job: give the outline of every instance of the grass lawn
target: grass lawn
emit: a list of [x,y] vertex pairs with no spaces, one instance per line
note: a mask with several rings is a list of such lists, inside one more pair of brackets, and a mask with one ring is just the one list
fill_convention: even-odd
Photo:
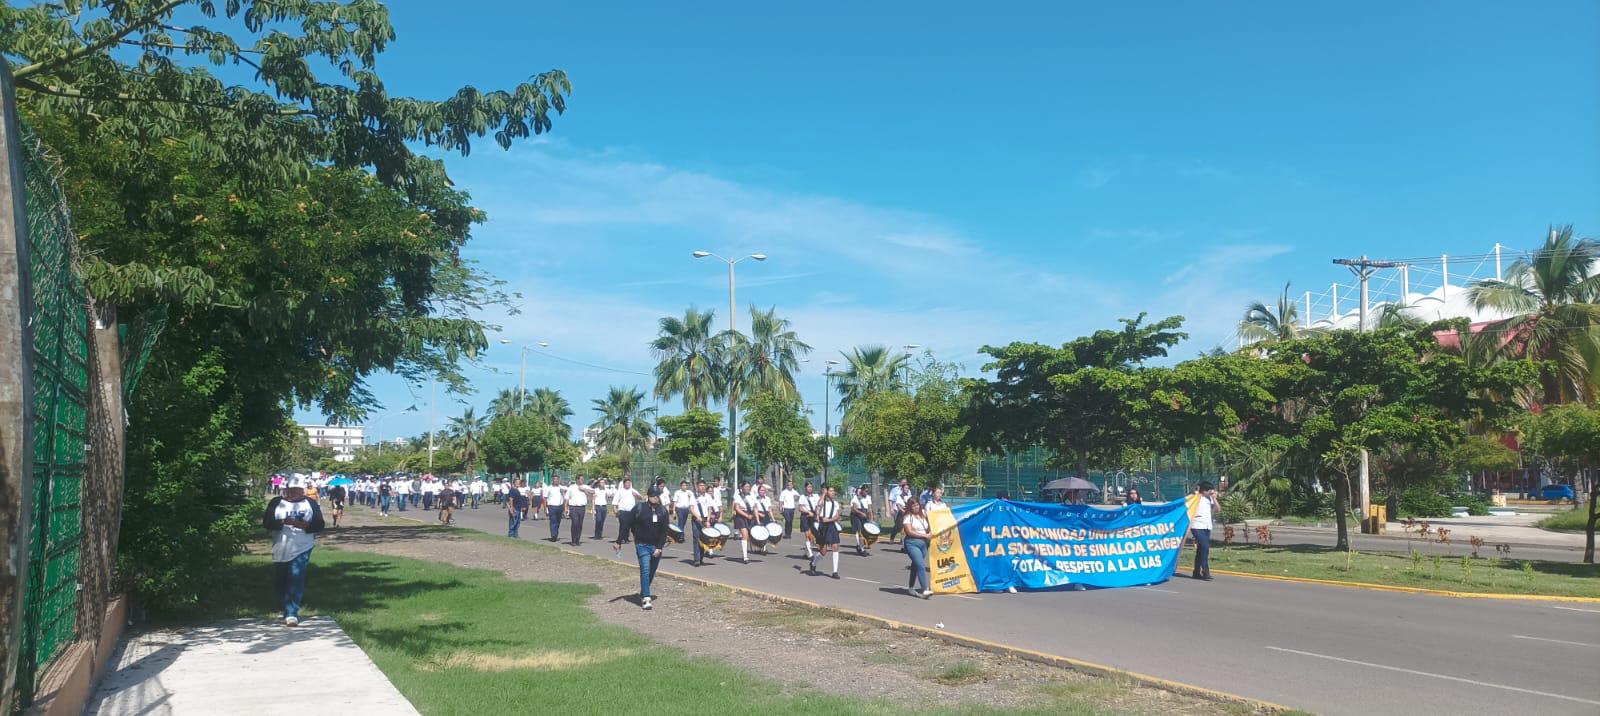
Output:
[[[847,713],[900,713],[904,710],[886,702],[789,689],[719,661],[689,656],[625,628],[603,623],[584,604],[599,591],[595,586],[507,580],[497,572],[466,569],[438,563],[320,547],[314,555],[308,581],[306,615],[331,615],[423,714],[475,714],[552,709],[567,713],[788,713],[793,711]],[[264,556],[238,557],[226,567],[225,591],[206,597],[202,611],[184,615],[184,620],[232,617],[274,618],[277,612],[269,596],[270,566]],[[1061,692],[1036,709],[1006,713],[1109,714],[1092,695]],[[957,682],[979,676],[967,665],[937,676]],[[1001,711],[983,706],[956,706],[942,714],[989,714]]]
[[1563,530],[1582,532],[1586,529],[1587,519],[1587,506],[1581,507],[1563,511],[1541,521],[1538,526],[1548,529]]
[[[1225,546],[1216,543],[1212,550],[1211,563],[1213,568],[1258,574],[1349,581],[1465,592],[1536,594],[1600,598],[1600,565],[1590,565],[1493,557],[1492,548],[1486,548],[1487,556],[1475,559],[1469,556],[1439,557],[1424,555],[1411,556],[1380,553],[1353,553],[1347,563],[1346,554],[1326,547],[1304,545],[1282,546],[1239,545]],[[1192,551],[1185,550],[1187,557],[1177,570],[1182,575],[1192,569]],[[1462,555],[1468,554],[1467,546],[1463,545]]]

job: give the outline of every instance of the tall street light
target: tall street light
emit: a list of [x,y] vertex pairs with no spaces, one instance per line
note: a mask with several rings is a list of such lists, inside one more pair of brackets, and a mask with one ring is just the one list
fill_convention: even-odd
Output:
[[825,394],[823,403],[825,416],[824,445],[824,460],[822,468],[822,475],[823,487],[828,484],[829,465],[832,456],[831,443],[831,432],[830,415],[832,367],[839,364],[837,360],[826,360],[825,373]]
[[[750,254],[733,259],[728,259],[707,251],[700,250],[692,252],[693,257],[697,259],[711,257],[725,262],[728,267],[729,291],[729,332],[736,332],[736,293],[735,264],[747,258],[763,262],[769,257],[761,253]],[[739,451],[740,441],[737,426],[737,408],[733,399],[735,391],[729,390],[729,420],[730,436],[733,446],[733,486],[736,494],[740,486],[739,469]],[[730,388],[736,377],[730,375]]]
[[903,346],[904,349],[908,351],[907,360],[904,368],[902,380],[906,385],[907,393],[913,393],[909,381],[911,371],[910,357],[911,355],[910,351],[914,351],[921,348],[921,344],[910,343]]
[[[531,347],[525,344],[521,344],[521,364],[519,374],[519,387],[517,407],[517,412],[518,416],[522,415],[526,393],[526,356]],[[548,342],[541,341],[536,344],[541,348],[545,348],[549,346]],[[511,345],[512,341],[502,338],[499,342],[504,345]]]

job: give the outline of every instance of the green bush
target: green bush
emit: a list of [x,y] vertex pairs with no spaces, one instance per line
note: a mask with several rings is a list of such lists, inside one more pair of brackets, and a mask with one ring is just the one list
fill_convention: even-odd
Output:
[[1470,515],[1477,516],[1487,516],[1490,505],[1488,500],[1484,498],[1467,494],[1462,494],[1456,496],[1451,499],[1455,506],[1463,506],[1467,507]]
[[1548,529],[1582,531],[1586,529],[1587,521],[1587,506],[1579,506],[1574,509],[1559,513],[1540,522],[1539,526]]
[[1291,502],[1290,510],[1292,514],[1299,517],[1314,518],[1332,518],[1334,514],[1334,506],[1335,496],[1330,492],[1319,493],[1310,491],[1306,491],[1295,496]]
[[1254,513],[1254,506],[1244,495],[1232,492],[1224,495],[1221,501],[1221,518],[1224,524],[1241,522],[1247,517]]
[[1398,503],[1399,517],[1430,518],[1450,516],[1453,505],[1450,498],[1432,489],[1424,487],[1413,487],[1401,493]]

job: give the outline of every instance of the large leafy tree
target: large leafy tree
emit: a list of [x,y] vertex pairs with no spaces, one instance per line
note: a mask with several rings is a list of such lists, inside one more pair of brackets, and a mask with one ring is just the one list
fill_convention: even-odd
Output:
[[489,422],[488,417],[477,415],[474,408],[468,407],[462,414],[451,419],[448,428],[449,441],[457,458],[461,460],[469,473],[475,473],[481,450],[481,437]]
[[902,391],[906,389],[905,375],[909,366],[910,356],[905,353],[896,353],[886,346],[880,345],[856,346],[850,353],[840,353],[845,359],[846,368],[834,374],[834,385],[839,397],[838,408],[843,425],[848,425],[853,419],[852,405],[874,393],[889,391]]
[[1592,565],[1595,561],[1596,528],[1600,521],[1600,479],[1596,479],[1595,470],[1600,467],[1600,412],[1588,406],[1574,404],[1560,406],[1541,414],[1528,416],[1522,425],[1528,448],[1562,471],[1569,471],[1581,479],[1574,482],[1582,485],[1581,477],[1587,479],[1588,507],[1585,529],[1586,537],[1583,561]]
[[593,406],[599,417],[590,427],[599,430],[598,444],[602,453],[620,456],[622,460],[622,473],[627,476],[631,471],[631,457],[634,451],[648,449],[654,430],[651,420],[657,408],[645,404],[646,395],[636,388],[627,388],[612,386],[605,398],[593,400]]
[[530,394],[526,391],[519,388],[500,389],[490,404],[488,414],[493,417],[516,415],[526,406],[530,399]]
[[703,408],[693,408],[678,416],[662,416],[658,422],[664,438],[659,454],[661,458],[671,464],[692,470],[697,480],[703,471],[723,463],[729,445],[722,431],[721,419],[718,415]]
[[539,471],[549,467],[558,467],[570,463],[577,451],[572,442],[554,432],[546,421],[527,415],[500,416],[489,424],[481,439],[485,461],[490,471],[498,473],[525,473]]
[[795,470],[819,466],[810,424],[802,414],[799,400],[761,391],[745,401],[746,417],[743,444],[749,455],[766,471],[772,472],[776,481],[791,476]]
[[719,376],[714,356],[715,342],[711,327],[715,312],[708,310],[703,312],[690,307],[681,318],[669,316],[660,319],[659,336],[650,343],[651,352],[658,362],[654,372],[656,379],[654,394],[658,399],[668,400],[681,395],[685,409],[702,408],[719,395]]
[[777,316],[775,307],[764,311],[752,306],[750,310],[751,318],[751,330],[746,349],[748,356],[745,374],[748,394],[769,393],[779,398],[795,398],[799,396],[794,375],[799,371],[801,359],[812,351],[811,346],[800,340],[788,319]]
[[1178,330],[1183,318],[1172,317],[1146,325],[1143,314],[1133,319],[1123,319],[1122,330],[1101,330],[1054,348],[1043,344],[1016,342],[1003,347],[985,346],[982,351],[995,359],[983,368],[994,373],[995,378],[967,383],[968,421],[973,427],[973,444],[984,449],[1022,449],[1041,444],[1075,466],[1079,476],[1086,476],[1091,465],[1119,461],[1127,450],[1148,446],[1157,437],[1150,426],[1151,396],[1161,385],[1153,370],[1143,366],[1144,361],[1164,355],[1187,335]]
[[1494,337],[1491,344],[1499,355],[1511,357],[1528,357],[1547,362],[1540,379],[1543,403],[1550,405],[1577,400],[1591,401],[1600,382],[1600,292],[1600,275],[1595,272],[1596,261],[1600,261],[1600,243],[1592,239],[1575,239],[1571,225],[1551,229],[1543,245],[1533,255],[1519,259],[1507,269],[1502,280],[1486,279],[1473,284],[1468,294],[1474,308],[1498,310],[1513,316],[1484,326],[1481,331]]
[[566,419],[574,414],[569,402],[557,390],[546,387],[542,387],[534,390],[528,397],[526,412],[530,415],[546,420],[559,435],[571,435],[572,430]]
[[843,443],[846,454],[861,455],[872,469],[873,493],[878,495],[880,475],[904,479],[919,487],[937,483],[970,465],[975,454],[967,439],[969,428],[962,415],[964,399],[955,382],[935,372],[923,373],[914,395],[896,391],[881,391],[868,395],[857,404],[857,415]]

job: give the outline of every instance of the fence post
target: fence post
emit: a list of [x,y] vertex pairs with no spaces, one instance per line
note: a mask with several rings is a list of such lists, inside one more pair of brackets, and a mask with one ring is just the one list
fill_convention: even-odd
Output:
[[32,513],[33,341],[29,315],[33,305],[20,128],[15,109],[15,96],[9,64],[0,58],[0,174],[0,561],[0,646],[4,672],[0,690],[0,707],[10,711],[16,703],[15,685],[21,647]]

